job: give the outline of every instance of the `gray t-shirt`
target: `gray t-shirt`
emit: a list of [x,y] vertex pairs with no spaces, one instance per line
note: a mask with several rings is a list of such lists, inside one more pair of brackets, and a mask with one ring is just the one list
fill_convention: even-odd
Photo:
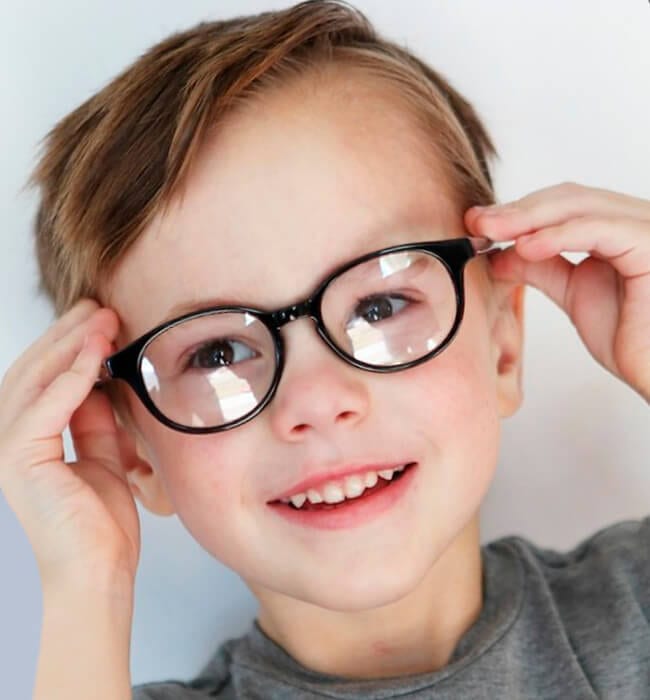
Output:
[[603,528],[565,552],[541,548],[521,536],[507,536],[482,545],[484,602],[480,616],[461,638],[447,666],[435,672],[388,679],[355,681],[314,672],[299,664],[253,622],[246,635],[223,643],[197,676],[189,681],[171,680],[134,686],[133,700],[166,700],[249,699],[272,700],[333,698],[341,700],[400,698],[411,700],[484,700],[525,698],[573,700],[594,699],[631,700],[650,699],[650,516],[640,520],[627,520]]

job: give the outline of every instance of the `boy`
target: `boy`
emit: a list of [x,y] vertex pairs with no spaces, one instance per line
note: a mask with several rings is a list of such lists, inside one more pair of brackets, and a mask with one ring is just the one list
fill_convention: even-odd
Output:
[[[649,401],[650,390],[650,202],[568,183],[532,194],[504,208],[476,209],[495,200],[486,159],[495,151],[473,108],[438,74],[375,34],[363,16],[339,2],[306,2],[284,11],[199,25],[154,47],[116,80],[56,126],[33,179],[44,192],[36,229],[42,284],[62,318],[14,364],[3,381],[0,421],[1,486],[34,545],[44,589],[44,624],[34,698],[338,698],[647,697],[650,684],[650,518],[603,529],[567,554],[544,550],[518,536],[479,546],[478,511],[496,467],[500,422],[520,406],[524,282],[538,286],[566,310],[595,359]],[[258,617],[247,636],[225,643],[195,679],[130,686],[128,659],[133,586],[139,554],[139,527],[133,496],[158,515],[176,513],[201,546],[240,575],[260,601]],[[69,421],[79,462],[64,464],[60,433]],[[591,257],[576,267],[559,255],[562,250],[588,250]],[[487,258],[482,238],[517,243]],[[104,392],[91,390],[103,364]]]

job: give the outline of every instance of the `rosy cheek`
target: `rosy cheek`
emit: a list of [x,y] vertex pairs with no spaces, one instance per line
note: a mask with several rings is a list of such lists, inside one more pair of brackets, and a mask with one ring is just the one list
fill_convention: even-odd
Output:
[[168,438],[166,468],[170,485],[184,505],[202,503],[226,507],[236,499],[242,474],[237,465],[241,462],[234,451],[227,449],[227,438],[224,442],[222,435],[183,435],[179,433],[179,437]]
[[495,412],[488,368],[483,349],[479,344],[472,348],[469,343],[459,342],[430,361],[395,376],[395,385],[392,392],[393,400],[402,403],[402,410],[409,414],[413,414],[413,407],[417,407],[413,420],[420,422],[424,420],[431,431],[439,436],[446,431],[459,435],[472,432],[472,423],[482,423]]

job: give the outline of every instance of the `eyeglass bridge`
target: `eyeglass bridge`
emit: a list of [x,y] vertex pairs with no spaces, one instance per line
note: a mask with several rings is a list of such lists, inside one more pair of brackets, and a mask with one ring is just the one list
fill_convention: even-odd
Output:
[[312,300],[310,299],[292,305],[276,311],[272,315],[273,321],[278,329],[289,322],[306,315],[313,316]]

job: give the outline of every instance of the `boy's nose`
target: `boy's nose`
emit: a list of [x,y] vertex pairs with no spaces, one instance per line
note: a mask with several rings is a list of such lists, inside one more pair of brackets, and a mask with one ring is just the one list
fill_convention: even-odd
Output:
[[268,409],[272,429],[281,439],[295,441],[304,440],[311,431],[330,434],[341,429],[350,429],[363,420],[369,411],[370,399],[367,383],[368,379],[363,371],[348,365],[333,352],[318,335],[313,320],[305,317],[286,325],[282,330],[285,343],[285,366],[277,391]]

